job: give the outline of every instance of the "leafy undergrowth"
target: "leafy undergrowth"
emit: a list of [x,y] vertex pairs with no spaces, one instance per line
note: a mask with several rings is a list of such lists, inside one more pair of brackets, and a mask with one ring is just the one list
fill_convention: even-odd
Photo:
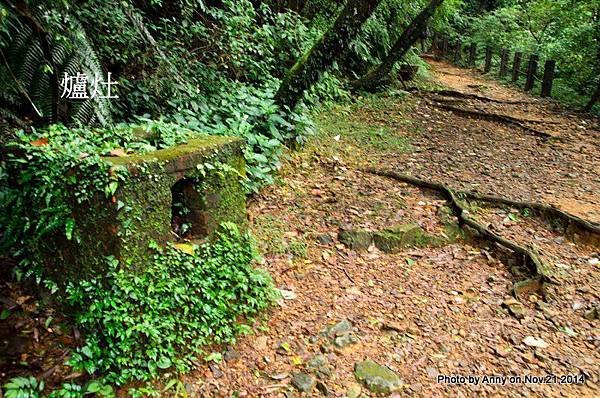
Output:
[[[108,397],[115,394],[109,384],[120,385],[150,381],[164,374],[179,374],[188,370],[208,345],[232,342],[239,334],[247,332],[254,316],[269,306],[275,297],[270,276],[251,266],[256,256],[249,236],[232,224],[223,224],[220,232],[210,241],[185,252],[171,246],[163,248],[153,244],[156,253],[153,260],[145,264],[123,264],[113,258],[106,258],[106,272],[90,280],[72,281],[54,299],[56,312],[69,305],[78,336],[81,331],[84,343],[69,355],[69,346],[56,362],[62,363],[66,357],[78,379],[50,392],[43,384],[46,370],[35,374],[39,379],[13,378],[5,387],[7,397],[81,397],[88,393]],[[115,170],[101,157],[108,154],[123,156],[128,152],[142,153],[173,146],[196,134],[177,125],[149,121],[141,125],[122,125],[113,130],[68,129],[58,124],[32,134],[21,133],[9,147],[10,152],[1,164],[0,175],[0,247],[2,255],[11,255],[20,260],[17,275],[21,278],[34,277],[53,293],[60,287],[45,271],[39,260],[39,243],[53,233],[78,243],[81,232],[73,219],[74,203],[85,204],[94,196],[113,197],[126,170]],[[35,324],[33,338],[39,341],[39,330],[50,330],[49,326]],[[143,391],[132,389],[131,394],[141,396],[152,394],[154,390],[144,387]],[[12,363],[27,362],[26,356]],[[2,317],[12,316],[2,311]]]
[[162,396],[155,383],[172,388],[179,374],[186,372],[201,360],[212,360],[210,346],[234,342],[236,337],[248,333],[257,315],[271,304],[277,296],[270,277],[265,271],[252,267],[256,256],[249,234],[240,232],[234,224],[223,224],[215,239],[185,252],[171,245],[162,248],[155,245],[154,261],[138,272],[133,272],[113,258],[107,258],[108,268],[106,275],[74,284],[68,288],[68,302],[75,310],[75,323],[84,337],[85,344],[69,353],[67,362],[77,380],[57,386],[45,387],[43,377],[15,377],[4,386],[7,397],[80,397],[93,393],[103,397],[114,397],[113,385],[126,385],[130,396]]
[[31,254],[36,250],[37,243],[52,233],[62,231],[67,239],[76,239],[78,232],[75,227],[72,198],[81,204],[98,194],[111,197],[117,189],[124,170],[111,171],[108,163],[100,157],[113,154],[125,156],[127,152],[143,153],[176,145],[185,141],[193,135],[191,131],[169,123],[147,121],[138,125],[122,124],[113,129],[94,130],[90,129],[70,129],[58,124],[30,134],[19,132],[16,139],[7,144],[7,154],[0,166],[0,228],[5,232],[0,238],[0,252],[23,258],[21,271],[28,276],[41,273],[33,263]]
[[196,246],[191,254],[170,246],[166,248],[155,247],[157,253],[153,262],[140,272],[132,273],[113,258],[109,259],[108,276],[83,282],[69,290],[69,303],[84,308],[75,319],[87,334],[86,345],[70,357],[75,369],[105,375],[106,380],[120,385],[133,380],[149,380],[160,375],[161,370],[174,370],[180,373],[186,372],[206,345],[232,342],[236,336],[251,329],[240,320],[249,320],[271,303],[275,296],[269,275],[251,266],[255,253],[247,235],[242,235],[234,224],[224,224],[215,241]]

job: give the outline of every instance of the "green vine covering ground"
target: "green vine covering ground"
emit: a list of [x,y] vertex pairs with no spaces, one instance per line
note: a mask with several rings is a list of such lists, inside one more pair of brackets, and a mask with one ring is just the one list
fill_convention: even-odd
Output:
[[190,254],[170,246],[166,248],[155,247],[157,253],[152,264],[148,264],[141,273],[133,273],[121,268],[115,258],[108,258],[109,270],[105,278],[90,280],[69,288],[69,303],[86,309],[75,318],[88,334],[86,345],[71,357],[71,364],[77,369],[106,375],[106,380],[120,384],[135,380],[147,380],[157,377],[161,370],[187,371],[192,365],[192,360],[203,357],[202,348],[212,343],[218,344],[232,342],[237,335],[248,332],[250,328],[239,320],[250,321],[258,312],[265,309],[276,297],[270,277],[265,272],[252,268],[251,263],[256,258],[248,235],[240,233],[234,224],[224,224],[215,241],[194,248],[194,253]]

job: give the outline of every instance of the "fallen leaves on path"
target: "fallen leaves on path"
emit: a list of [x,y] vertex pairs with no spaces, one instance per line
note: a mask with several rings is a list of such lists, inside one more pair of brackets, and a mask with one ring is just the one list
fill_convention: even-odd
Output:
[[[363,145],[354,148],[346,135],[335,132],[336,140],[325,137],[292,156],[282,171],[281,183],[264,191],[249,206],[253,229],[266,216],[283,221],[285,239],[306,241],[306,258],[289,252],[265,255],[264,264],[286,296],[272,312],[264,325],[235,345],[236,359],[222,364],[222,377],[216,380],[201,371],[187,378],[191,390],[201,396],[299,396],[298,390],[311,391],[308,396],[356,396],[369,393],[364,381],[356,381],[355,364],[370,360],[399,376],[397,396],[597,396],[600,371],[599,336],[594,313],[586,314],[598,305],[598,267],[589,264],[598,254],[593,247],[573,243],[544,222],[518,214],[512,209],[472,208],[473,214],[520,243],[532,241],[543,250],[564,283],[551,287],[546,298],[533,295],[517,299],[509,295],[514,282],[519,279],[518,272],[492,255],[493,248],[461,241],[440,247],[407,248],[395,254],[382,253],[373,246],[364,251],[351,251],[336,238],[339,230],[349,228],[373,231],[395,225],[414,223],[433,235],[443,233],[443,199],[419,188],[358,172],[352,165],[367,163],[414,174],[460,188],[514,198],[555,203],[575,197],[583,200],[599,190],[597,149],[592,146],[594,133],[575,128],[560,132],[568,141],[543,143],[523,132],[487,121],[476,121],[454,116],[413,98],[402,101],[385,100],[380,107],[368,105],[348,116],[349,120],[362,119],[378,126],[387,123],[389,134],[410,136],[413,151],[407,153],[371,152]],[[436,382],[438,375],[467,375],[584,374],[586,385],[450,385]],[[484,95],[519,101],[536,102],[502,87],[491,87]],[[349,336],[336,345],[325,331],[347,321]],[[468,77],[459,89],[483,83],[479,79]],[[567,115],[558,129],[577,123],[576,117]],[[327,372],[317,372],[309,362],[326,365]],[[584,203],[596,210],[597,196]],[[435,73],[442,82],[451,75]],[[458,70],[453,78],[463,79],[464,73]],[[586,211],[578,215],[592,217],[594,212]],[[543,115],[523,113],[535,119]],[[553,122],[564,116],[554,113]],[[439,63],[436,69],[451,69]]]

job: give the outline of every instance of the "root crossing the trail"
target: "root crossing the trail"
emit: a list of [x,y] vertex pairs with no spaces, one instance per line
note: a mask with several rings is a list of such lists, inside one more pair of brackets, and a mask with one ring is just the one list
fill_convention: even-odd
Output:
[[524,124],[533,121],[522,120],[511,116],[500,114],[480,111],[458,107],[448,104],[438,100],[425,100],[432,106],[440,108],[454,113],[461,116],[471,117],[483,120],[492,121],[515,126],[535,136],[546,140],[552,138],[558,138],[551,134],[531,127]]
[[423,188],[430,189],[442,194],[449,204],[461,227],[467,226],[475,230],[483,238],[512,251],[517,258],[528,270],[532,278],[537,278],[541,282],[557,283],[550,275],[547,265],[543,262],[536,247],[532,245],[525,247],[518,244],[497,234],[482,224],[471,218],[463,202],[464,199],[472,199],[478,201],[491,202],[513,206],[521,209],[528,208],[540,212],[547,216],[555,217],[592,235],[597,239],[600,238],[600,226],[545,204],[515,201],[495,196],[484,196],[469,192],[454,190],[445,185],[398,173],[393,171],[375,168],[367,168],[362,170],[367,173],[390,178]]
[[431,91],[429,93],[445,97],[449,97],[463,99],[468,99],[477,100],[483,102],[489,102],[501,104],[517,105],[524,104],[528,104],[532,103],[531,101],[509,100],[502,100],[470,93],[455,90],[447,89],[440,89],[442,90]]

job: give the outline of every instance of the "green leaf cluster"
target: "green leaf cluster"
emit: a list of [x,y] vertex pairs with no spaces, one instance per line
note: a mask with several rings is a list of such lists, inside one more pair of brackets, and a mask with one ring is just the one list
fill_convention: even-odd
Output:
[[84,385],[80,385],[75,383],[65,383],[61,386],[48,394],[44,394],[45,384],[43,380],[38,380],[31,376],[29,377],[15,377],[11,379],[4,386],[5,398],[81,398],[95,396],[99,398],[114,398],[115,394],[113,388],[109,385],[97,380],[91,380]]
[[66,128],[62,125],[54,125],[28,133],[22,131],[16,132],[16,138],[5,146],[6,155],[0,164],[0,230],[5,231],[0,237],[0,251],[25,258],[35,251],[36,245],[51,233],[62,232],[69,239],[77,239],[73,214],[74,205],[84,203],[96,195],[112,196],[126,173],[125,169],[113,168],[101,157],[116,149],[143,153],[178,144],[193,136],[193,132],[173,124],[157,121],[142,120],[134,124],[120,124],[111,129]]
[[157,252],[152,263],[143,265],[121,264],[114,258],[108,258],[108,273],[104,276],[72,285],[69,289],[69,302],[82,310],[76,316],[78,325],[86,332],[86,344],[71,356],[70,363],[77,369],[84,370],[91,374],[103,374],[106,380],[119,384],[135,380],[149,380],[157,377],[164,370],[184,372],[192,366],[192,362],[203,353],[202,349],[208,344],[231,343],[239,333],[249,332],[248,322],[274,300],[275,293],[268,273],[251,266],[256,255],[247,234],[241,234],[234,224],[223,224],[215,240],[194,247],[194,253],[190,254],[171,246],[164,248],[155,247]]

